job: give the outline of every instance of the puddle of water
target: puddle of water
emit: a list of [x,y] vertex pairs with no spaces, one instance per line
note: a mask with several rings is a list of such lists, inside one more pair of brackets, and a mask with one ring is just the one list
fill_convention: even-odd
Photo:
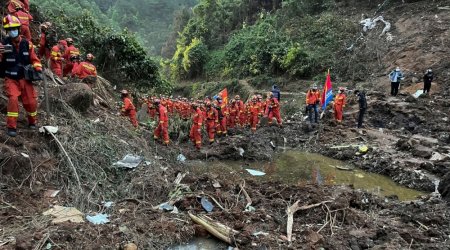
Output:
[[[207,167],[209,172],[222,175],[224,174],[236,177],[254,178],[266,181],[279,181],[288,184],[297,184],[316,183],[324,185],[330,185],[334,184],[341,185],[353,185],[356,189],[360,189],[380,195],[384,196],[397,195],[400,201],[412,200],[425,193],[404,187],[399,185],[386,176],[367,172],[357,169],[350,171],[342,170],[335,168],[353,168],[346,163],[317,154],[294,151],[286,151],[272,162],[267,162],[263,163],[259,162],[247,164],[238,161],[206,162],[191,162],[189,169],[195,173],[203,173]],[[265,172],[266,176],[257,177],[253,177],[244,170],[248,168]]]
[[168,248],[168,250],[220,250],[224,250],[229,249],[227,245],[213,238],[195,238],[187,244],[174,246]]

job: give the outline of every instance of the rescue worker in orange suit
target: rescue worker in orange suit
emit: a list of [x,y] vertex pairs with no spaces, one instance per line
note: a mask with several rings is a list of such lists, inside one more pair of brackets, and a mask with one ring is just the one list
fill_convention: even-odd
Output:
[[28,12],[30,11],[29,6],[29,0],[10,0],[8,3],[7,8],[9,13],[12,14],[13,14],[18,6],[20,7],[27,12]]
[[310,90],[306,93],[306,102],[309,119],[310,123],[313,123],[312,114],[313,110],[314,111],[315,123],[318,123],[319,118],[318,105],[320,105],[321,99],[320,91],[318,91],[318,89],[317,85],[313,85]]
[[65,41],[62,40],[52,47],[50,58],[50,67],[53,73],[59,77],[62,78],[62,71],[63,63],[64,57],[63,59],[64,50],[65,46],[64,45]]
[[32,38],[30,28],[29,26],[31,21],[33,20],[33,17],[27,12],[25,12],[21,6],[16,6],[16,10],[14,13],[15,16],[20,20],[21,24],[21,30],[20,34],[25,37],[28,41],[31,41]]
[[168,145],[170,141],[169,136],[168,130],[169,126],[168,122],[169,120],[167,108],[161,103],[160,99],[155,99],[153,103],[154,106],[159,119],[158,124],[158,125],[154,131],[154,139],[158,141],[161,137],[164,145]]
[[64,57],[65,65],[63,71],[63,76],[67,76],[71,74],[73,69],[74,63],[74,62],[78,62],[80,58],[80,53],[78,49],[74,46],[74,42],[72,38],[66,38],[67,46],[68,46],[64,53],[63,59]]
[[233,98],[230,103],[228,108],[229,112],[228,120],[227,123],[229,128],[234,128],[235,126],[237,114],[237,110],[236,108],[235,101]]
[[76,77],[82,80],[89,76],[97,76],[97,72],[96,68],[92,63],[92,62],[94,58],[93,54],[90,53],[86,55],[86,61],[84,61],[80,63],[75,63],[72,70],[72,76]]
[[280,105],[277,98],[276,99],[271,91],[269,94],[269,98],[270,98],[267,103],[266,111],[265,113],[268,118],[268,124],[271,125],[273,121],[273,118],[276,118],[277,122],[279,127],[282,127],[282,121],[280,111]]
[[261,113],[261,108],[260,104],[257,103],[257,98],[255,95],[252,99],[250,106],[249,104],[250,122],[250,126],[253,133],[256,132],[257,126],[259,122],[259,118]]
[[201,147],[202,142],[201,131],[202,126],[203,122],[203,117],[202,112],[198,106],[197,104],[193,103],[192,106],[193,113],[192,122],[193,122],[190,131],[190,137],[191,141],[195,144],[195,147],[199,150]]
[[208,135],[209,141],[210,145],[211,144],[214,142],[215,138],[216,127],[219,122],[218,117],[218,111],[214,108],[213,108],[211,103],[207,101],[206,106],[206,131]]
[[7,134],[12,137],[17,136],[17,121],[19,114],[19,97],[21,98],[24,108],[28,113],[28,126],[32,129],[36,129],[37,119],[37,93],[31,81],[25,79],[25,70],[23,66],[31,65],[37,73],[42,71],[42,66],[39,59],[35,53],[31,42],[19,35],[20,25],[20,20],[16,17],[8,14],[2,21],[5,30],[8,36],[4,39],[0,45],[0,71],[4,77],[4,91],[8,98],[7,115]]
[[150,97],[147,101],[147,112],[152,119],[154,119],[156,117],[157,111],[155,105],[153,104],[155,99],[157,98]]
[[335,96],[333,106],[334,113],[335,119],[338,123],[341,123],[343,119],[343,108],[344,108],[346,104],[346,100],[345,89],[342,87],[339,88],[339,93]]
[[50,22],[46,22],[42,24],[39,26],[41,34],[40,35],[39,50],[38,54],[40,58],[44,58],[49,59],[50,57],[50,48],[49,43],[47,40],[47,35],[51,27],[51,23]]
[[239,126],[242,127],[245,125],[246,115],[245,111],[245,107],[244,103],[240,100],[240,96],[238,95],[236,95],[235,98],[235,102],[237,113],[237,119],[239,122]]
[[220,96],[218,96],[216,100],[217,100],[216,109],[218,113],[217,136],[223,135],[226,136],[227,134],[227,118],[229,114],[228,111],[226,104],[223,101],[222,97]]
[[121,114],[124,116],[128,116],[133,126],[136,128],[138,127],[138,123],[136,117],[136,109],[129,96],[129,94],[127,90],[122,90],[121,92],[121,96],[123,104],[121,108]]

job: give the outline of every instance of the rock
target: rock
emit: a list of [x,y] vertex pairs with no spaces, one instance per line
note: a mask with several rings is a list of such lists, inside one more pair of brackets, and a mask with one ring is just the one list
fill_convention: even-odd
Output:
[[126,250],[137,250],[138,248],[136,244],[132,243],[126,243],[128,244],[124,245],[123,249]]
[[311,230],[308,230],[306,237],[307,241],[314,245],[316,244],[320,244],[322,243],[324,239],[322,235]]
[[405,100],[406,102],[413,103],[417,102],[417,100],[414,96],[410,95],[406,97]]
[[450,173],[447,173],[441,181],[439,185],[438,190],[441,195],[442,199],[447,201],[450,202]]
[[57,99],[62,99],[71,106],[71,107],[80,112],[86,112],[93,102],[93,98],[94,94],[92,90],[88,85],[81,83],[70,83],[65,85],[59,86],[50,90],[49,93],[50,99],[52,102],[52,107],[54,104],[58,105]]
[[416,145],[412,151],[413,156],[424,158],[428,159],[429,158],[432,156],[433,150],[427,147],[425,147],[421,145]]

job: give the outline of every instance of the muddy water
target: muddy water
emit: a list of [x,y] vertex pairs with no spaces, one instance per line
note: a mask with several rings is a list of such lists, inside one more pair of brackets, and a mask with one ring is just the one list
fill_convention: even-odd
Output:
[[[357,169],[351,170],[341,170],[342,168],[349,169],[353,166],[349,166],[343,162],[336,160],[317,154],[294,151],[286,151],[278,156],[273,162],[261,163],[248,163],[232,161],[228,162],[192,162],[188,163],[190,170],[196,173],[201,173],[206,171],[221,175],[229,175],[233,178],[240,178],[244,177],[265,181],[269,180],[274,181],[279,181],[289,184],[300,184],[313,183],[321,185],[352,185],[357,189],[362,189],[379,195],[386,196],[396,195],[401,201],[412,200],[424,193],[398,185],[389,178],[382,175],[367,172]],[[263,176],[252,176],[244,169],[252,169],[262,171],[267,174]]]

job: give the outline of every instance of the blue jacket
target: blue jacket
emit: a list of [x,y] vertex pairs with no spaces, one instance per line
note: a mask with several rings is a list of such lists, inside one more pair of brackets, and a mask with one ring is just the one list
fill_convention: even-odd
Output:
[[280,101],[281,92],[277,85],[273,85],[272,88],[271,92],[272,92],[274,97],[279,101]]
[[402,79],[404,77],[402,72],[400,71],[393,70],[389,75],[389,77],[392,83],[393,82],[400,82]]

